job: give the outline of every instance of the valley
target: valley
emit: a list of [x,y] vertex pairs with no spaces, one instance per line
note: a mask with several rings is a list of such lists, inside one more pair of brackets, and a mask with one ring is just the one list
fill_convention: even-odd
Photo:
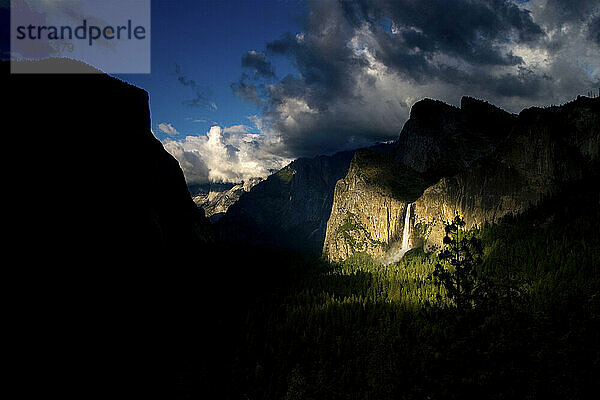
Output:
[[[478,99],[464,98],[460,108],[427,99],[417,102],[396,142],[310,158],[300,158],[251,187],[215,184],[191,191],[177,162],[151,133],[147,92],[114,78],[100,74],[87,76],[52,76],[12,77],[5,82],[22,102],[35,87],[38,119],[28,118],[29,110],[14,108],[9,115],[27,123],[28,132],[38,132],[65,106],[78,117],[61,122],[62,141],[45,141],[36,160],[55,160],[43,171],[53,179],[30,186],[21,226],[42,238],[20,268],[24,275],[16,299],[23,297],[25,337],[35,353],[60,349],[60,359],[69,361],[67,387],[78,393],[96,392],[89,380],[98,377],[106,387],[126,383],[133,398],[165,388],[169,398],[276,399],[386,399],[545,398],[578,399],[598,390],[600,347],[600,206],[599,177],[600,98],[580,97],[559,107],[528,108],[514,116]],[[100,139],[104,131],[119,126],[120,147]],[[197,206],[214,204],[210,217],[226,212],[213,222]],[[465,220],[452,236],[449,223],[457,214]],[[42,208],[37,201],[41,192],[47,196]],[[77,159],[79,148],[88,150]]]

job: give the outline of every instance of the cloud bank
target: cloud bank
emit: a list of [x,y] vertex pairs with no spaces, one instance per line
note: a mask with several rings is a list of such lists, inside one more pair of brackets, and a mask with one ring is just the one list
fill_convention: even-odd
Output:
[[[260,134],[251,134],[245,126],[225,128],[213,127],[205,137],[189,137],[181,141],[167,140],[165,146],[180,161],[189,182],[222,181],[238,181],[257,176],[265,176],[297,157],[331,153],[396,139],[415,102],[426,97],[438,99],[458,105],[463,94],[484,99],[514,113],[530,105],[540,106],[563,103],[600,87],[600,0],[358,0],[354,1],[308,0],[308,13],[303,20],[301,32],[289,32],[267,43],[262,51],[250,50],[241,55],[242,76],[230,86],[238,96],[262,107],[262,113],[253,120]],[[275,58],[286,58],[296,67],[297,74],[278,77],[273,66]],[[181,84],[196,90],[197,104],[208,105],[197,83],[188,79],[177,68],[177,76]]]
[[[428,96],[458,105],[461,95],[469,95],[487,100],[512,112],[519,112],[524,106],[561,103],[598,87],[600,80],[600,0],[534,0],[530,1],[492,0],[361,0],[355,1],[311,0],[301,33],[289,33],[265,45],[265,53],[250,52],[242,56],[242,65],[250,69],[233,88],[240,96],[265,107],[260,121],[271,134],[279,137],[287,153],[296,156],[310,156],[396,138],[414,102]],[[284,77],[273,84],[274,75],[270,60],[276,57],[287,57],[300,73]]]
[[189,136],[180,141],[169,139],[163,141],[164,148],[177,159],[189,184],[198,184],[210,182],[239,182],[248,180],[255,177],[265,177],[278,170],[292,160],[280,155],[284,152],[279,138],[272,138],[267,135],[250,133],[248,126],[240,125],[226,128],[214,126],[203,136]]

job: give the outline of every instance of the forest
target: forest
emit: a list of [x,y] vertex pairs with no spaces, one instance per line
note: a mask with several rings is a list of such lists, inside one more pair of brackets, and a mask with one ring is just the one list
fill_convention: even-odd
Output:
[[[202,277],[202,288],[192,280],[184,314],[187,323],[177,322],[181,334],[171,354],[171,382],[179,398],[274,399],[445,399],[483,398],[490,399],[580,399],[600,389],[600,276],[597,265],[600,258],[600,196],[596,185],[578,183],[544,200],[523,215],[506,217],[500,223],[465,232],[458,226],[447,235],[461,234],[465,243],[471,245],[470,269],[464,270],[471,285],[463,284],[459,301],[448,281],[465,262],[451,266],[451,241],[440,251],[428,253],[419,248],[409,251],[400,262],[385,266],[375,263],[367,254],[358,254],[341,263],[265,249],[213,249],[215,269]],[[226,271],[217,269],[226,258]]]

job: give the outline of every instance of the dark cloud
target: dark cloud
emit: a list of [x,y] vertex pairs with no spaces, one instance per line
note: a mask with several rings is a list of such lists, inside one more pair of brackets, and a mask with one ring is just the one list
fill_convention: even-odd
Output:
[[600,15],[598,16],[597,16],[593,19],[592,20],[589,25],[589,39],[595,42],[599,45],[600,45]]
[[242,67],[250,68],[254,70],[256,75],[259,77],[268,78],[274,78],[275,76],[274,70],[270,62],[266,61],[265,54],[254,51],[250,51],[243,55],[241,62]]
[[597,15],[600,10],[600,0],[539,0],[528,2],[526,6],[530,7],[535,14],[537,22],[547,31],[554,31],[552,42],[552,47],[557,48],[569,45],[568,41],[562,41],[562,35],[556,34],[564,29],[568,30],[571,26],[584,24],[595,14]]
[[363,60],[354,56],[343,40],[348,38],[338,33],[325,37],[306,35],[300,43],[297,38],[288,35],[282,39],[268,44],[267,49],[273,54],[285,55],[293,61],[302,76],[301,80],[285,77],[280,84],[281,86],[274,94],[294,95],[302,93],[310,107],[323,111],[327,108],[327,104],[332,98],[342,96],[350,96],[355,83],[354,71],[359,70],[364,64]]
[[[511,40],[525,43],[534,41],[543,35],[542,29],[533,22],[530,12],[526,11],[509,1],[499,0],[478,1],[458,0],[451,2],[444,0],[422,0],[417,2],[409,0],[381,0],[377,1],[364,1],[362,7],[346,7],[346,13],[351,13],[350,19],[357,24],[368,23],[380,46],[377,55],[386,65],[418,80],[429,72],[434,73],[436,69],[428,69],[429,59],[436,54],[444,54],[475,65],[490,66],[519,65],[524,61],[506,49],[505,44]],[[384,17],[392,21],[394,34],[385,31],[381,22]]]
[[520,69],[517,73],[505,74],[491,78],[486,75],[478,77],[475,81],[482,86],[487,86],[487,90],[496,97],[503,97],[507,98],[518,97],[527,100],[535,101],[541,99],[547,85],[552,79],[546,75],[539,75],[530,70],[524,69]]
[[259,96],[258,90],[255,84],[246,82],[244,78],[242,78],[237,82],[231,83],[231,87],[235,95],[236,95],[254,104],[258,105],[262,104],[262,100]]
[[[367,0],[348,1],[308,0],[310,13],[305,18],[302,33],[288,33],[266,45],[265,53],[255,53],[244,62],[261,76],[271,78],[270,57],[287,57],[298,70],[298,75],[288,76],[262,87],[242,79],[233,86],[236,93],[257,103],[256,97],[263,97],[263,121],[273,133],[279,135],[290,154],[297,156],[321,153],[396,138],[413,103],[423,97],[432,97],[455,103],[465,94],[483,98],[516,112],[524,105],[558,103],[579,94],[596,79],[575,63],[591,65],[599,59],[593,55],[582,61],[576,58],[586,54],[585,44],[578,44],[582,35],[597,42],[600,22],[591,18],[600,0],[575,2],[556,0],[521,2],[510,0]],[[550,31],[566,21],[571,24],[569,29]]]
[[517,97],[529,102],[534,102],[541,99],[549,84],[551,84],[551,77],[543,74],[537,74],[530,69],[523,67],[518,68],[516,72],[491,75],[486,71],[468,72],[463,71],[457,68],[440,68],[438,75],[443,77],[445,81],[451,81],[458,82],[463,91],[471,93],[477,92],[486,93],[486,98],[513,98]]
[[571,22],[574,21],[584,21],[599,5],[598,0],[547,0],[546,7],[548,11],[553,16],[549,18],[559,23],[563,23],[567,21]]
[[193,91],[194,97],[190,99],[183,100],[182,103],[187,106],[197,108],[203,108],[216,109],[215,103],[210,100],[211,92],[209,87],[200,85],[194,80],[189,78],[183,74],[180,66],[176,64],[175,67],[175,75],[178,82],[182,85],[189,88]]
[[[355,71],[360,70],[367,65],[364,59],[355,55],[352,49],[348,47],[348,40],[353,35],[355,27],[345,16],[341,7],[345,2],[309,0],[311,12],[305,23],[305,29],[301,36],[289,34],[280,39],[267,44],[267,52],[272,55],[283,55],[289,58],[295,65],[300,73],[307,92],[307,101],[310,107],[322,110],[326,109],[329,101],[340,96],[352,96],[352,90],[356,83],[355,78]],[[298,90],[297,82],[292,82],[288,80],[285,84],[290,84],[293,89]]]
[[184,86],[186,86],[194,88],[198,86],[196,82],[194,80],[190,79],[183,74],[181,70],[181,68],[177,63],[175,66],[175,74],[178,81],[180,83]]

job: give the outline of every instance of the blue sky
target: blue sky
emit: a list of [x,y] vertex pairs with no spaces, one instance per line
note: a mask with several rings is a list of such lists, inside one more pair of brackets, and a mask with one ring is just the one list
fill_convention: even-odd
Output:
[[[600,88],[600,0],[352,0],[152,0],[152,41],[151,74],[117,76],[149,92],[153,132],[180,164],[189,183],[232,182],[267,176],[293,159],[331,153],[397,139],[416,101],[431,97],[458,106],[463,95],[485,100],[515,114],[528,107],[563,103]],[[7,55],[9,27],[2,23],[1,57]],[[0,0],[0,20],[7,20],[8,0]]]
[[[159,123],[171,124],[182,136],[204,134],[213,126],[252,125],[247,117],[260,113],[260,107],[234,95],[231,85],[242,75],[241,56],[249,51],[263,51],[266,43],[282,36],[287,32],[298,33],[301,28],[299,19],[306,13],[306,6],[302,0],[243,0],[229,1],[207,0],[191,0],[163,1],[152,1],[152,62],[150,75],[116,75],[121,79],[149,91],[153,128],[156,136],[163,140],[167,135],[158,129]],[[286,57],[280,57],[274,61],[274,68],[278,76],[297,73]],[[197,87],[185,86],[177,80],[176,66],[185,79],[195,81]],[[201,91],[204,102],[193,106],[188,103],[198,96],[197,90]]]

